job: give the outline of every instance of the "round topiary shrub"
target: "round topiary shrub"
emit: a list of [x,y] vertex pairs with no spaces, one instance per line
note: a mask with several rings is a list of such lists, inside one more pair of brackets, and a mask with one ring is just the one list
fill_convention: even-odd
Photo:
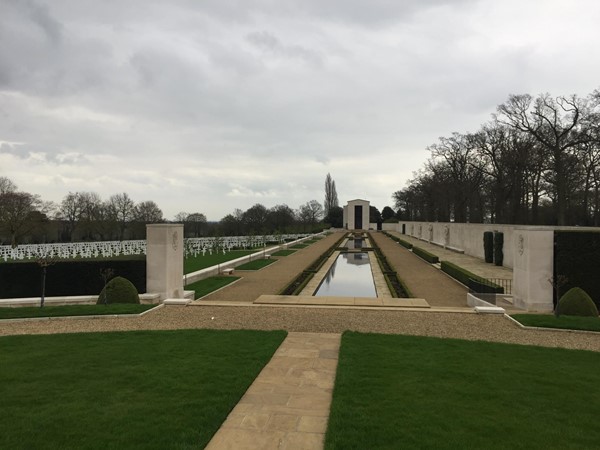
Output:
[[590,296],[582,289],[578,287],[574,287],[565,293],[560,299],[557,306],[557,316],[563,315],[580,316],[591,316],[596,317],[599,315],[598,310]]
[[138,293],[136,287],[128,280],[122,277],[115,277],[108,282],[101,292],[98,298],[97,304],[126,303],[134,303],[139,304],[140,302]]

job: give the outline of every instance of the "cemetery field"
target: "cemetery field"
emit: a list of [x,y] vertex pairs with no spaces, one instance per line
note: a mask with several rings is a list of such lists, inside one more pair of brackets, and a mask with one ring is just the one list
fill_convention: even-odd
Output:
[[195,290],[194,300],[200,298],[237,280],[241,277],[231,276],[214,276],[190,284],[185,286],[185,290]]
[[471,341],[395,335],[382,335],[347,332],[343,334],[325,449],[452,448],[595,448],[600,438],[600,430],[597,425],[597,407],[600,403],[599,354],[594,352]]
[[0,319],[48,317],[80,316],[91,315],[137,314],[139,314],[157,306],[153,304],[109,304],[107,305],[75,305],[59,306],[29,307],[18,307],[14,308],[6,307],[0,307]]
[[593,317],[563,316],[557,317],[551,314],[513,314],[510,316],[525,326],[578,330],[591,331],[600,332],[600,317]]
[[287,335],[284,331],[241,331],[186,330],[182,331],[148,331],[0,337],[0,395],[2,399],[0,447],[13,450],[38,448],[51,449],[73,448],[82,449],[127,448],[163,449],[170,448],[203,448]]

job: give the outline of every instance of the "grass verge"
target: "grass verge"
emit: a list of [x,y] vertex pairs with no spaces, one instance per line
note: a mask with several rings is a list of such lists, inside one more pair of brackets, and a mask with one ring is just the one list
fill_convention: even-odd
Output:
[[288,247],[291,249],[302,249],[308,247],[309,244],[301,243],[297,243],[299,244],[296,244]]
[[184,273],[190,273],[209,267],[229,261],[255,253],[262,249],[253,249],[249,250],[233,250],[224,254],[222,253],[214,253],[211,255],[207,254],[203,256],[202,254],[195,256],[190,256],[184,259]]
[[284,339],[286,332],[194,330],[64,334],[33,336],[12,336],[0,338],[0,398],[2,398],[0,448],[13,449],[103,449],[107,448],[182,449],[203,448]]
[[523,325],[533,327],[539,327],[565,329],[591,331],[600,332],[600,317],[595,317],[563,316],[557,317],[553,315],[533,314],[515,314],[510,316]]
[[592,352],[483,342],[408,336],[365,334],[347,332],[343,335],[325,447],[330,449],[452,448],[478,448],[495,449],[518,448],[594,448],[600,439],[600,430],[597,426],[597,406],[600,402],[598,362],[600,354]]
[[259,270],[275,262],[276,262],[276,260],[266,259],[258,259],[241,265],[240,266],[236,266],[235,270]]
[[195,294],[194,298],[197,299],[209,294],[214,291],[223,287],[241,278],[242,277],[230,276],[213,276],[190,284],[185,286],[185,290],[194,290]]
[[280,250],[272,254],[272,256],[279,257],[283,257],[288,256],[296,252],[296,250]]
[[6,307],[0,307],[0,319],[26,318],[49,317],[72,316],[99,315],[126,314],[138,314],[157,306],[158,305],[136,304],[110,304],[106,305],[71,305],[59,306],[29,307],[18,307],[14,308]]

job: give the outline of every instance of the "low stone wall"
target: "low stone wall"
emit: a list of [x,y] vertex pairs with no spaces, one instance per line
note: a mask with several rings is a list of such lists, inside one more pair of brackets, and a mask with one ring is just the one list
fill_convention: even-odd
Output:
[[[84,305],[92,305],[97,303],[98,295],[86,295],[84,296],[73,296],[51,297],[46,297],[44,300],[44,304],[48,306]],[[0,299],[0,307],[40,307],[41,297],[31,297],[29,298]],[[160,301],[160,294],[144,293],[146,294],[139,294],[141,304],[158,304]]]

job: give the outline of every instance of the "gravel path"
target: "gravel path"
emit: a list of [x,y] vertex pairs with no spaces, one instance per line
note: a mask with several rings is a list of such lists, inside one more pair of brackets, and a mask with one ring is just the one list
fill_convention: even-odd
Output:
[[339,308],[332,309],[304,307],[272,307],[251,305],[237,306],[211,306],[165,307],[139,318],[124,318],[38,321],[0,323],[0,335],[65,333],[80,332],[206,328],[217,329],[284,329],[289,331],[331,333],[338,333],[348,330],[389,334],[403,334],[465,339],[590,350],[600,352],[600,334],[534,330],[523,330],[502,315],[481,315],[469,313],[450,313],[377,310],[362,310]]

